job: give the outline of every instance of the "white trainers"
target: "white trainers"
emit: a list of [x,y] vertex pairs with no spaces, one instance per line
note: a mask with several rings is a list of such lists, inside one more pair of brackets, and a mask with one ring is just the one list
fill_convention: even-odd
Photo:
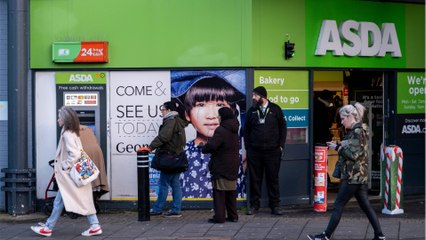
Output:
[[38,234],[43,236],[50,237],[52,234],[52,230],[47,228],[48,227],[42,226],[31,226],[31,230]]
[[95,225],[97,226],[92,225],[89,229],[81,233],[82,236],[93,236],[102,234],[102,227],[101,229],[100,225]]

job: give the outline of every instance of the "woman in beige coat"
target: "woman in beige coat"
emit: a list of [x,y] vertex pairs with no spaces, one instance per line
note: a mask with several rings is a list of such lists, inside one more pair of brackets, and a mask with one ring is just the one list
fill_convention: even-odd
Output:
[[81,233],[84,236],[102,235],[102,230],[97,217],[92,195],[92,186],[89,184],[78,188],[70,177],[69,173],[72,166],[78,161],[81,156],[82,143],[79,137],[79,120],[77,115],[73,109],[69,107],[63,106],[58,112],[58,124],[62,129],[56,153],[54,168],[55,174],[59,189],[55,198],[52,212],[46,223],[39,226],[32,226],[31,229],[38,234],[45,236],[52,236],[52,231],[65,206],[66,211],[75,213],[87,216],[91,228]]
[[88,155],[93,161],[97,167],[99,169],[100,173],[97,179],[96,179],[91,183],[93,191],[93,196],[95,201],[99,199],[103,195],[109,192],[109,187],[106,174],[105,167],[104,158],[101,147],[99,145],[96,136],[93,131],[90,127],[84,125],[80,125],[80,137],[83,147],[83,148]]

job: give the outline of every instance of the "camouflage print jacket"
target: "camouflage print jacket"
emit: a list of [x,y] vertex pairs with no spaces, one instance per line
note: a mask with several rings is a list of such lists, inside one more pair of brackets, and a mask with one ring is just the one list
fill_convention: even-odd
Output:
[[366,184],[368,180],[368,153],[369,155],[368,146],[368,129],[365,124],[361,125],[361,123],[356,123],[347,133],[343,138],[341,145],[338,151],[339,159],[341,166],[341,180],[347,180],[349,184]]

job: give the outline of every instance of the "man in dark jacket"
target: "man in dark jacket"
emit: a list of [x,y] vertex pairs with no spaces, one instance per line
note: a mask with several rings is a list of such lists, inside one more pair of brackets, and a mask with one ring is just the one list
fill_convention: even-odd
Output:
[[267,90],[262,86],[254,88],[252,97],[253,101],[253,106],[247,112],[244,130],[244,140],[247,153],[247,158],[249,170],[249,180],[250,186],[249,199],[251,206],[247,212],[248,216],[254,213],[260,208],[261,188],[264,172],[266,177],[266,183],[269,201],[269,206],[273,215],[282,215],[279,209],[280,203],[279,180],[279,172],[282,153],[285,147],[285,143],[287,132],[286,122],[281,108],[277,105],[267,100]]
[[[237,205],[237,191],[236,193],[239,165],[239,134],[238,136],[239,125],[238,121],[233,112],[230,108],[224,107],[219,109],[220,122],[220,126],[215,129],[213,136],[202,148],[202,153],[211,153],[211,159],[209,163],[209,168],[211,175],[211,179],[213,187],[213,201],[215,214],[213,218],[208,220],[211,223],[222,223],[226,220],[233,222],[238,222]],[[227,218],[225,218],[225,208],[226,206]]]

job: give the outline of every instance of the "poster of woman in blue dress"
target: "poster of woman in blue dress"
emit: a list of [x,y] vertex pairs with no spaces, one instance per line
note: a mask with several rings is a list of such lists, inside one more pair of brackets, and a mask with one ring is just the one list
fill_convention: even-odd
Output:
[[[215,129],[219,126],[218,109],[222,107],[229,107],[237,113],[240,124],[240,129],[242,129],[244,119],[246,104],[245,98],[246,80],[246,75],[244,70],[214,70],[210,71],[171,71],[171,97],[175,100],[179,101],[185,108],[185,117],[190,124],[186,129],[187,141],[185,148],[189,163],[189,169],[181,175],[183,195],[183,200],[208,200],[212,199],[212,187],[208,165],[210,158],[210,154],[203,154],[198,146],[201,143],[206,143],[210,137],[212,137]],[[239,172],[239,177],[237,184],[238,199],[243,199],[246,197],[245,168],[245,158],[243,155],[243,145],[240,140],[240,158],[241,162]]]

